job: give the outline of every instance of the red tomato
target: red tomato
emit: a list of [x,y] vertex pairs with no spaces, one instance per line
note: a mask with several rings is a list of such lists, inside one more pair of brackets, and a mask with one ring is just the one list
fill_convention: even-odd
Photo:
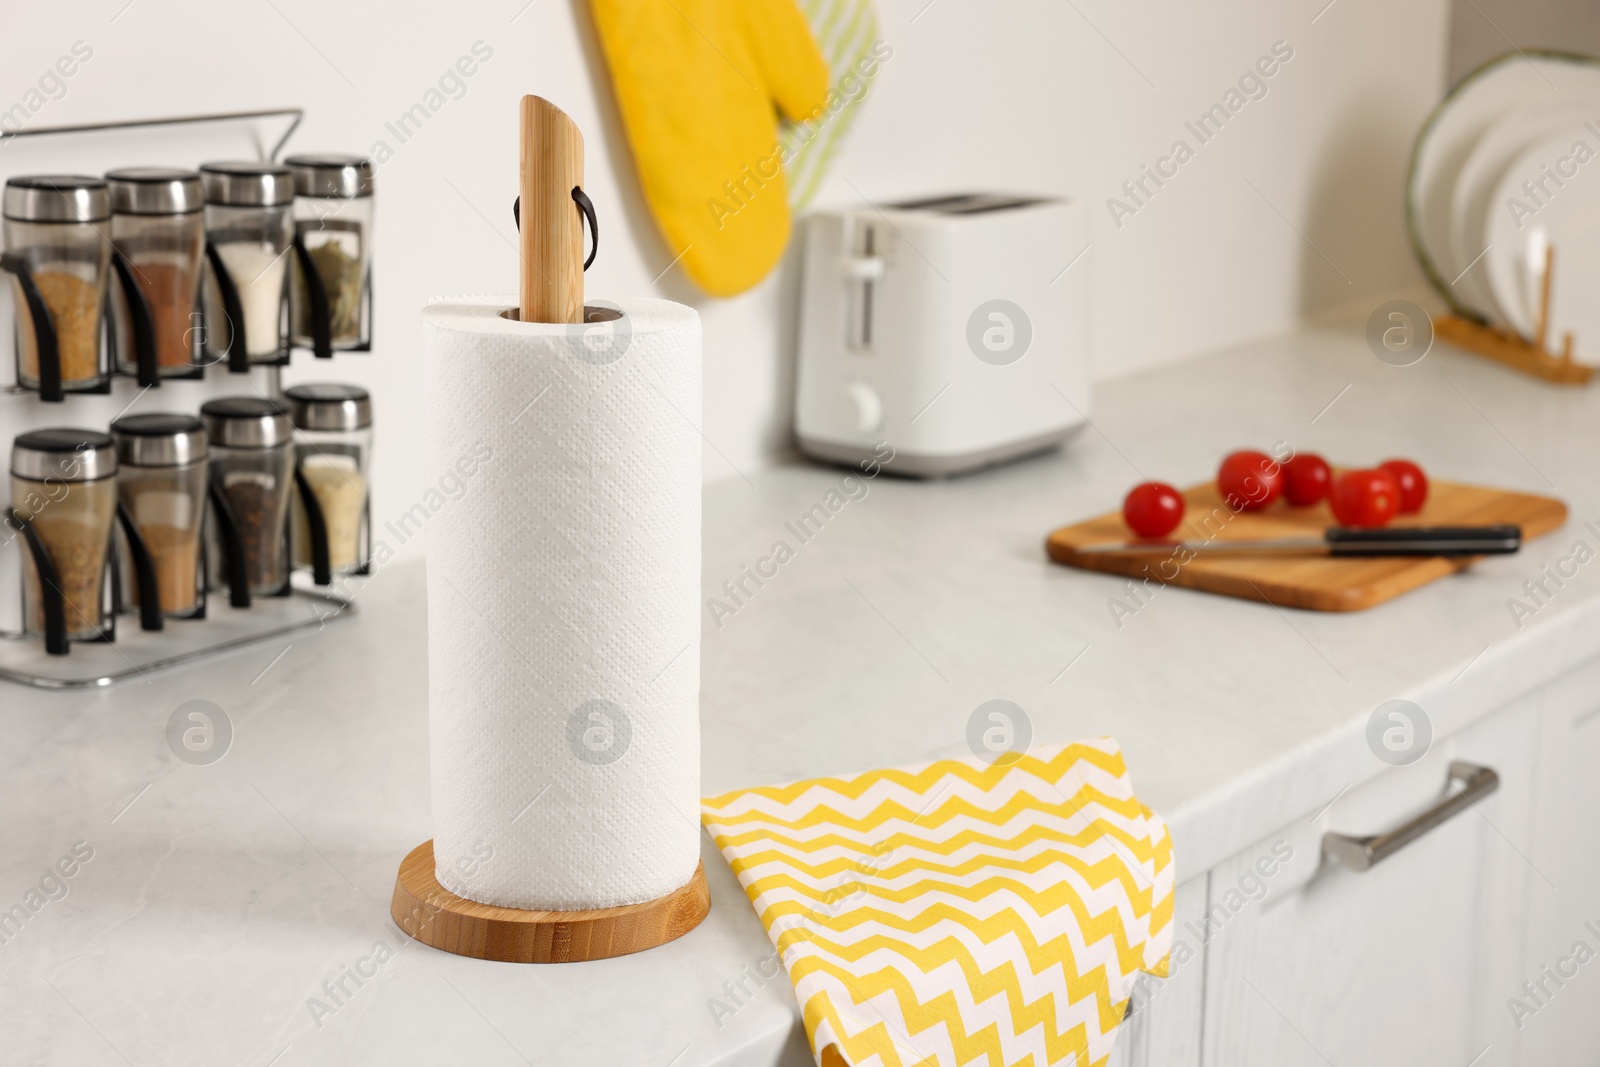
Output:
[[1411,514],[1420,511],[1427,498],[1429,487],[1428,479],[1422,469],[1414,462],[1402,459],[1390,459],[1381,464],[1379,469],[1388,473],[1395,482],[1400,494],[1400,502],[1399,511],[1403,514]]
[[1355,527],[1380,527],[1386,525],[1399,511],[1400,491],[1391,475],[1382,469],[1360,469],[1343,473],[1334,481],[1330,501],[1335,518],[1341,525]]
[[1224,500],[1240,510],[1250,511],[1263,509],[1277,499],[1284,487],[1283,468],[1267,455],[1258,451],[1242,450],[1230,454],[1222,461],[1217,478],[1217,487]]
[[1302,507],[1317,504],[1328,496],[1332,481],[1331,468],[1321,456],[1310,453],[1294,455],[1283,467],[1285,475],[1284,497],[1291,506]]
[[1123,514],[1126,523],[1138,536],[1150,538],[1165,536],[1178,527],[1184,513],[1185,505],[1182,495],[1170,485],[1154,482],[1146,482],[1138,485],[1128,493],[1124,501]]

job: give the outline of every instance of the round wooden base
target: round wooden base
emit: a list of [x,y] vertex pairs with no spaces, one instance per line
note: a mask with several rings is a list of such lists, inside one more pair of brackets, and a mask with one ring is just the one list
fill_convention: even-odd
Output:
[[392,918],[405,934],[434,948],[479,959],[527,963],[558,963],[604,959],[649,949],[678,938],[698,925],[709,912],[710,898],[702,863],[685,886],[663,897],[640,904],[584,911],[533,911],[487,905],[464,899],[442,887],[436,878],[433,843],[430,839],[409,853],[400,866],[391,908]]

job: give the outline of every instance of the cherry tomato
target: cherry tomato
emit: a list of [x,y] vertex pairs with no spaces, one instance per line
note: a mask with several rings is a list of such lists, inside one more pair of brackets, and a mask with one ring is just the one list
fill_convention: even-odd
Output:
[[1388,473],[1395,482],[1400,494],[1399,512],[1403,514],[1412,514],[1421,510],[1428,496],[1429,482],[1423,470],[1414,462],[1402,459],[1390,459],[1381,464],[1379,469]]
[[1282,493],[1285,481],[1282,467],[1264,453],[1250,450],[1241,450],[1230,454],[1222,461],[1217,478],[1217,487],[1224,500],[1240,510],[1251,511],[1263,509],[1274,501]]
[[1379,469],[1360,469],[1343,473],[1334,481],[1330,501],[1335,518],[1341,525],[1355,527],[1380,527],[1385,525],[1399,512],[1400,492],[1389,472]]
[[1291,506],[1302,507],[1317,504],[1328,496],[1332,482],[1331,468],[1321,456],[1310,453],[1294,455],[1283,467],[1285,475],[1284,497]]
[[1147,538],[1162,537],[1172,532],[1180,524],[1186,505],[1181,494],[1170,485],[1156,482],[1145,482],[1134,487],[1126,496],[1123,507],[1123,515],[1127,524],[1138,536]]

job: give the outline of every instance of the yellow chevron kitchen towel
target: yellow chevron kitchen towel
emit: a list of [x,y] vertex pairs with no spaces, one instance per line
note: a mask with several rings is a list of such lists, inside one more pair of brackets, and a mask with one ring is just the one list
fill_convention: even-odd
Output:
[[1164,821],[1137,800],[1117,743],[1104,738],[1032,750],[1014,761],[946,760],[909,768],[731,792],[703,800],[703,820],[755,906],[793,981],[813,1050],[823,1067],[1043,1067],[1055,1064],[1103,1066],[1139,970],[1166,976],[1175,883],[1170,838]]

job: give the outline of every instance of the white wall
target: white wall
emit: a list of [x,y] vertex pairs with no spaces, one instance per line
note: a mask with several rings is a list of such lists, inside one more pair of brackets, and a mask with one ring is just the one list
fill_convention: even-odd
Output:
[[1452,82],[1489,60],[1516,48],[1526,50],[1541,49],[1600,54],[1600,7],[1591,0],[1453,0],[1448,69]]
[[[1417,280],[1403,237],[1400,192],[1410,138],[1443,85],[1445,0],[1225,1],[1199,5],[1145,0],[881,0],[884,36],[894,49],[819,201],[844,203],[974,186],[1074,193],[1095,205],[1098,375],[1112,375],[1283,326],[1310,310],[1375,296]],[[9,4],[0,41],[0,109],[17,99],[75,39],[89,41],[96,54],[32,121],[47,124],[198,111],[303,104],[309,116],[289,149],[366,150],[383,138],[398,151],[379,171],[377,352],[336,361],[334,376],[371,385],[379,402],[378,517],[400,513],[422,493],[417,310],[433,295],[512,290],[518,273],[510,208],[516,185],[516,99],[531,91],[558,101],[588,132],[588,188],[602,217],[602,252],[589,278],[593,296],[661,294],[697,305],[705,320],[707,477],[760,467],[788,448],[796,271],[793,253],[765,284],[736,300],[705,300],[675,270],[653,283],[672,258],[643,209],[582,0],[486,0],[334,4],[312,0],[94,0],[76,5]],[[1201,147],[1184,128],[1281,39],[1295,54],[1215,140]],[[403,147],[385,128],[481,39],[494,57]],[[1197,155],[1118,229],[1104,202],[1184,137]],[[124,381],[117,401],[79,401],[72,421],[104,421],[134,394]],[[0,399],[0,438],[13,434],[30,399]],[[331,376],[303,359],[288,380]]]

